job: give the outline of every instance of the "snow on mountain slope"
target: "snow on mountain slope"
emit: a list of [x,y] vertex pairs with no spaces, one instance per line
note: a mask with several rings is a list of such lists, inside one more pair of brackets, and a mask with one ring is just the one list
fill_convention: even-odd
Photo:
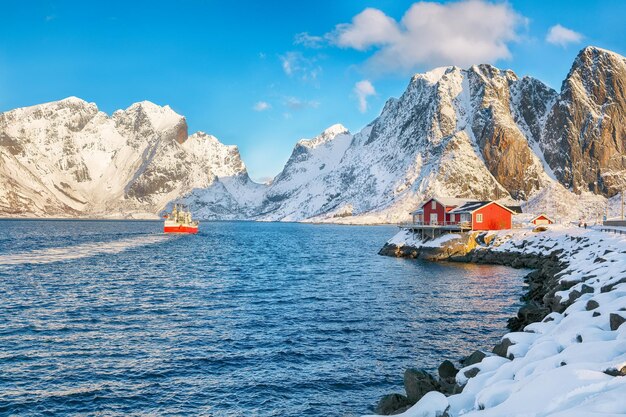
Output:
[[[410,212],[425,197],[433,195],[516,201],[531,211],[550,204],[563,220],[598,217],[598,209],[626,183],[626,133],[622,133],[625,122],[618,125],[614,121],[624,119],[626,74],[622,69],[625,59],[617,54],[591,47],[581,51],[560,94],[538,80],[527,76],[520,79],[510,70],[502,71],[490,65],[477,65],[465,70],[454,67],[438,68],[425,74],[415,74],[401,98],[389,100],[378,118],[350,139],[339,140],[333,160],[326,164],[321,151],[314,152],[298,143],[284,169],[270,186],[258,216],[264,220],[300,220],[351,223],[393,222],[407,220]],[[555,140],[559,134],[567,138],[590,137],[585,144],[569,144],[573,139]],[[556,114],[564,111],[594,123],[588,126],[571,116],[559,118]]]
[[[425,196],[434,194],[472,198],[519,197],[529,195],[552,181],[543,168],[541,159],[536,156],[510,110],[512,89],[525,99],[533,89],[516,88],[521,81],[509,71],[504,72],[490,66],[476,66],[466,71],[455,67],[437,69],[428,73],[414,76],[404,94],[398,99],[389,100],[378,118],[359,133],[351,136],[335,126],[315,139],[298,143],[284,169],[270,186],[260,212],[260,218],[266,220],[300,220],[348,222],[391,222],[405,220],[410,212]],[[539,116],[527,121],[536,131]],[[311,144],[323,143],[320,148]]]
[[136,103],[125,110],[118,110],[110,117],[97,109],[95,104],[72,97],[59,101],[15,110],[0,114],[0,147],[1,152],[0,180],[3,185],[3,197],[0,201],[0,213],[8,214],[19,213],[37,216],[129,216],[138,214],[155,216],[169,202],[196,189],[209,187],[219,178],[243,177],[232,189],[243,201],[248,193],[242,191],[247,187],[254,191],[258,188],[247,179],[247,172],[236,147],[223,145],[213,137],[200,132],[188,137],[186,120],[167,106],[163,107],[147,102]]
[[331,173],[338,167],[345,152],[352,140],[352,136],[346,128],[340,125],[333,125],[320,135],[310,140],[300,140],[296,145],[284,169],[272,182],[263,198],[263,202],[259,212],[264,220],[303,220],[302,212],[326,211],[331,208],[335,197],[333,183],[328,181],[326,176]]
[[251,182],[236,147],[222,145],[215,137],[199,132],[188,137],[186,120],[169,108],[142,101],[108,116],[91,103],[72,97],[67,99],[0,114],[0,197],[0,214],[22,213],[36,216],[81,215],[91,216],[154,215],[173,202],[190,203],[200,218],[365,223],[405,221],[421,200],[432,195],[515,201],[530,210],[560,206],[560,217],[574,220],[582,216],[588,218],[626,185],[626,58],[598,48],[588,47],[579,52],[560,94],[536,79],[486,65],[475,65],[470,68],[444,67],[413,76],[401,97],[388,100],[378,118],[354,135],[341,125],[333,125],[311,140],[299,140],[281,173],[268,186]]
[[571,188],[577,192],[587,190],[610,197],[626,187],[626,58],[615,53],[595,47],[586,47],[578,54],[563,85],[558,100],[551,110],[545,126],[544,139],[541,143],[541,148],[557,177],[567,188]]

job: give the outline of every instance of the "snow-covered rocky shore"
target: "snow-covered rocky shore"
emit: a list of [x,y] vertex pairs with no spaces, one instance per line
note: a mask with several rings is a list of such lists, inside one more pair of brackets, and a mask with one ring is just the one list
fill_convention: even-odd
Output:
[[[495,348],[465,360],[465,365],[458,370],[441,364],[439,380],[431,379],[432,391],[421,382],[416,388],[415,375],[420,376],[419,371],[409,370],[405,374],[406,396],[394,394],[380,400],[398,404],[399,415],[407,417],[430,416],[563,416],[574,417],[626,415],[626,316],[626,234],[616,234],[593,229],[567,228],[552,226],[545,231],[535,232],[530,228],[468,235],[450,235],[422,244],[408,232],[401,231],[389,241],[382,252],[387,255],[434,258],[470,262],[495,263],[536,269],[527,278],[528,287],[524,299],[528,304],[521,308],[517,318],[510,320],[509,327],[521,330],[506,334]],[[446,378],[451,372],[456,374],[446,385]]]

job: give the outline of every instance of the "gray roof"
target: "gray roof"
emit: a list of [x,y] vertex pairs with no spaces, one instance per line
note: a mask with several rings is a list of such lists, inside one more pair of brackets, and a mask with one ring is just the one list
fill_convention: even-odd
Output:
[[495,201],[471,201],[466,203],[461,206],[455,208],[448,213],[470,213],[475,211],[487,205],[492,203],[496,204],[512,213],[515,211],[510,208]]
[[472,212],[492,202],[490,201],[470,201],[450,211],[450,213],[463,213]]
[[522,207],[521,206],[511,205],[505,205],[508,209],[512,211],[516,214],[520,214],[523,213]]

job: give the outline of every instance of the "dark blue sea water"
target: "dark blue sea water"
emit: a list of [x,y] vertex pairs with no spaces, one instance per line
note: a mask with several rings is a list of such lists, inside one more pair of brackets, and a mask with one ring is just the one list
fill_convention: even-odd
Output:
[[203,223],[197,236],[165,236],[158,222],[35,221],[0,221],[0,415],[149,415],[266,416],[354,416],[370,412],[381,395],[402,390],[402,375],[405,367],[435,368],[443,358],[457,359],[478,347],[491,347],[505,332],[506,319],[514,314],[524,272],[501,267],[429,263],[378,256],[377,251],[396,230],[391,227],[360,227],[294,224],[233,222]]

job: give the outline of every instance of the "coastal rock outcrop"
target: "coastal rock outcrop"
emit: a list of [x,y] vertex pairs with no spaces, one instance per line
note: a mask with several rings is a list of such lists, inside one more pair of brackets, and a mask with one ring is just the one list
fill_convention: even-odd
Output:
[[[528,285],[522,298],[526,303],[508,325],[512,332],[505,335],[488,355],[478,350],[461,361],[462,368],[456,374],[457,392],[446,392],[440,376],[438,391],[456,397],[447,401],[446,415],[483,415],[509,415],[520,412],[539,414],[556,411],[540,402],[519,402],[520,397],[534,398],[537,393],[535,383],[541,378],[541,388],[549,398],[566,399],[565,413],[588,415],[608,409],[621,411],[624,386],[620,378],[624,376],[623,351],[626,310],[625,284],[626,262],[623,238],[598,231],[573,228],[550,227],[540,234],[529,229],[493,232],[489,240],[477,234],[475,248],[456,261],[498,264],[535,269],[524,279]],[[403,247],[403,252],[409,251],[404,245],[421,249],[410,236],[400,233],[389,241],[387,251],[394,256],[389,246]],[[453,363],[445,361],[440,367],[443,378],[456,370]],[[448,244],[447,240],[424,242],[429,247]],[[426,406],[426,402],[419,401],[408,413]],[[579,398],[577,392],[594,393]]]

